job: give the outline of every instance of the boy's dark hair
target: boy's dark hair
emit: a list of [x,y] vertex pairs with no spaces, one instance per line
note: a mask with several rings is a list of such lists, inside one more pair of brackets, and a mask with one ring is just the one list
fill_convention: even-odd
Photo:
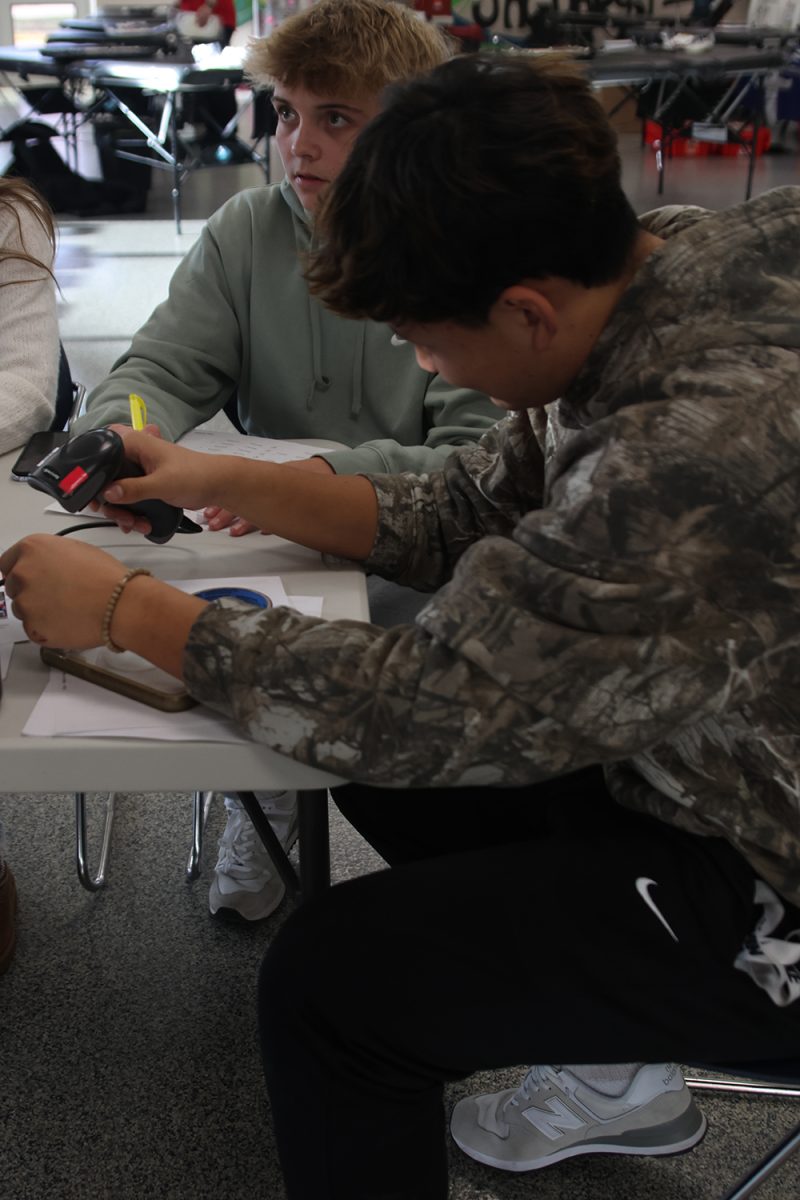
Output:
[[621,167],[614,132],[586,80],[572,64],[555,56],[533,60],[513,55],[456,58],[424,76],[390,88],[384,111],[362,132],[317,216],[323,243],[309,261],[308,277],[312,292],[342,315],[394,323],[452,321],[481,325],[501,291],[522,280],[558,276],[586,286],[603,285],[621,276],[640,226],[621,186]]

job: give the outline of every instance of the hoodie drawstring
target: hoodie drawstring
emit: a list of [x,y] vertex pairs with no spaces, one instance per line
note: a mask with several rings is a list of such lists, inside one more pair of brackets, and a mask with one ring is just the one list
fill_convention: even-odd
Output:
[[363,396],[363,373],[366,337],[364,322],[360,322],[354,352],[350,416],[354,418],[358,416],[362,408]]
[[330,379],[322,370],[322,347],[320,311],[320,307],[309,294],[309,319],[311,334],[311,380],[306,399],[306,409],[312,409],[315,393],[318,391],[325,392],[330,385]]
[[[311,377],[305,400],[307,411],[314,407],[315,394],[327,392],[331,385],[331,377],[323,371],[322,306],[308,293],[308,309],[311,338]],[[308,213],[302,208],[286,177],[281,184],[282,194],[292,213],[297,252],[299,257],[315,246],[313,224]],[[350,412],[351,417],[358,418],[363,406],[363,382],[366,341],[366,328],[364,322],[358,322],[353,355]]]

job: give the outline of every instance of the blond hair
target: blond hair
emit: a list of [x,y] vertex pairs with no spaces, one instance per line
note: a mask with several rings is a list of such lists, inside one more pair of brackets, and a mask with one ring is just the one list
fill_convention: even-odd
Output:
[[278,82],[288,87],[301,86],[318,95],[351,97],[376,94],[391,83],[428,71],[451,57],[453,52],[451,40],[437,27],[417,18],[410,9],[390,0],[319,0],[312,7],[287,19],[269,37],[251,40],[245,63],[245,71],[252,81],[266,87]]

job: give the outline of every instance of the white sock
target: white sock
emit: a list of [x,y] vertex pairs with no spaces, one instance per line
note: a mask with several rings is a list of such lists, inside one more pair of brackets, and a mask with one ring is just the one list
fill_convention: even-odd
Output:
[[256,791],[255,795],[264,814],[271,818],[289,815],[293,812],[297,802],[297,795],[295,791],[280,790],[282,791]]
[[[296,791],[276,790],[274,791],[256,791],[254,794],[264,814],[269,817],[286,815],[292,812],[296,804]],[[236,794],[226,794],[225,799],[227,803],[234,806],[242,812],[243,808]]]

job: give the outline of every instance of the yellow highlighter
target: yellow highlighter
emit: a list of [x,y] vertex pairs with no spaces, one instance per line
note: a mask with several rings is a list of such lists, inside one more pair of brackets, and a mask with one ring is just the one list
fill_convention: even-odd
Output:
[[129,398],[131,421],[132,426],[135,431],[142,431],[145,427],[147,420],[147,411],[145,403],[141,397],[134,393],[130,393]]

